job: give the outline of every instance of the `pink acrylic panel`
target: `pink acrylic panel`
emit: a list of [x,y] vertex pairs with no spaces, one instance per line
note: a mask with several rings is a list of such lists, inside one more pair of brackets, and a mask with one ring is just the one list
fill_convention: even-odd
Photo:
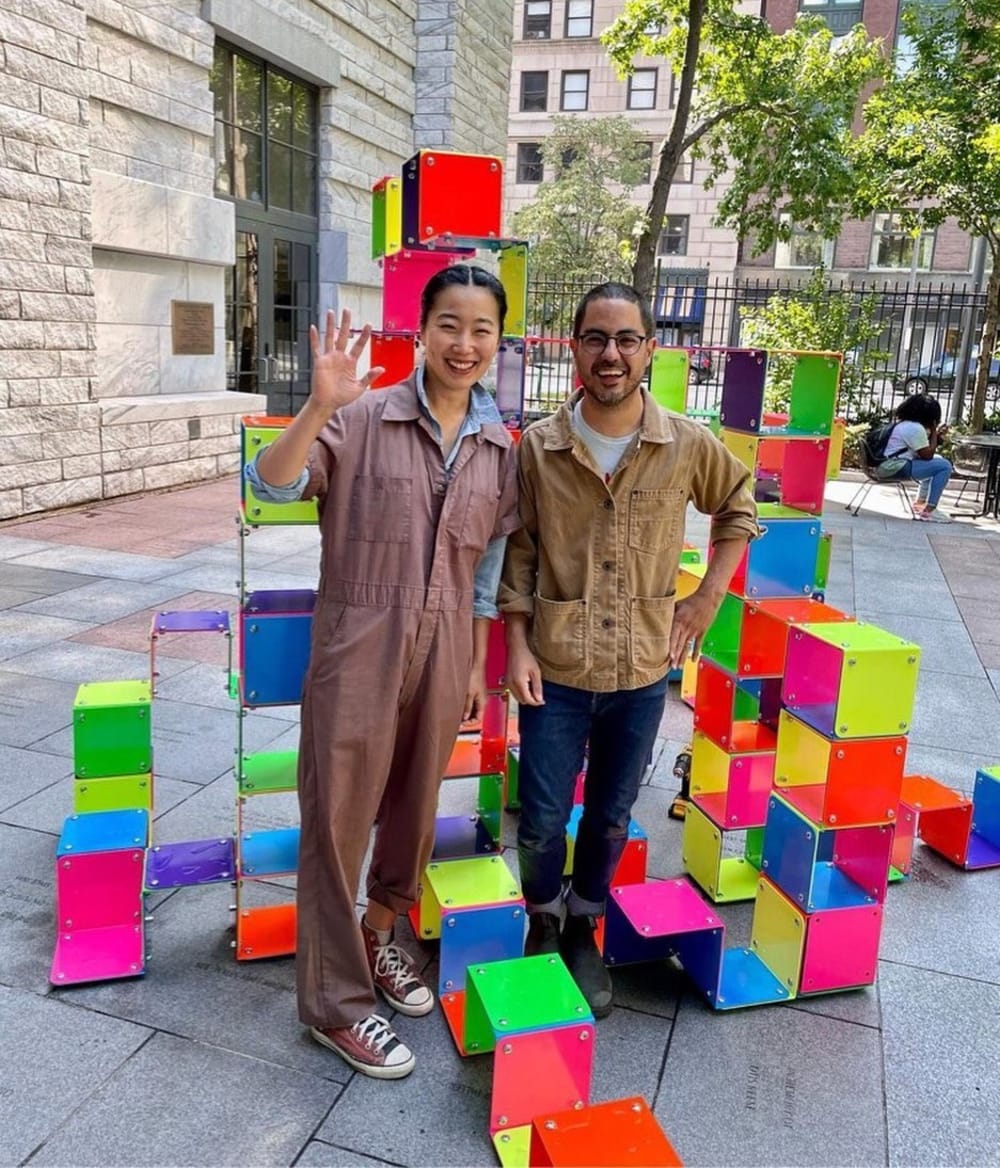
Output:
[[876,976],[879,943],[883,914],[881,905],[834,909],[811,914],[807,920],[807,936],[800,985],[800,994],[816,993],[873,984]]
[[463,253],[439,250],[423,251],[403,250],[383,260],[383,330],[395,332],[419,332],[420,294],[428,280],[438,272],[465,258]]
[[774,751],[740,756],[730,762],[725,827],[733,829],[764,825],[767,814],[768,798],[772,790],[776,755]]
[[110,851],[59,857],[56,864],[57,926],[61,932],[135,924],[141,921],[143,913],[142,896],[145,852],[141,849]]
[[842,828],[835,832],[833,862],[838,869],[878,903],[884,901],[888,885],[888,871],[892,855],[894,828],[891,824],[874,826]]
[[785,441],[781,473],[781,501],[783,505],[815,514],[822,513],[826,480],[826,475],[829,452],[829,438],[817,439],[790,439]]
[[586,769],[582,769],[576,778],[574,791],[573,804],[575,806],[583,805],[584,800],[584,787],[586,775]]
[[107,980],[140,975],[144,972],[144,937],[141,923],[58,933],[50,975],[52,984],[61,985]]
[[912,862],[912,854],[915,841],[917,816],[915,810],[902,803],[897,813],[891,857],[891,864],[899,871],[905,874],[909,873]]
[[589,1103],[595,1032],[593,1021],[499,1038],[495,1049],[490,1121],[490,1133],[529,1123],[540,1113],[573,1109]]
[[499,690],[504,687],[507,655],[506,650],[504,621],[500,618],[490,621],[486,660],[486,685],[488,690]]
[[[793,711],[802,709],[808,712],[820,707],[828,707],[830,724],[840,691],[843,654],[841,649],[793,628],[788,636],[782,692],[782,702]],[[815,726],[815,721],[811,719],[809,724]]]
[[667,880],[653,880],[643,884],[613,887],[611,893],[637,934],[643,937],[668,936],[724,926],[722,921],[686,877]]

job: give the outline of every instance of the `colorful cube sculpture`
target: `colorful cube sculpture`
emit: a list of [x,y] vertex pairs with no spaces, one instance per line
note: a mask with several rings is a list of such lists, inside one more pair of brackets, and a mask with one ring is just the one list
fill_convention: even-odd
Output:
[[684,825],[682,856],[685,870],[714,903],[721,903],[752,900],[756,891],[757,869],[746,854],[724,852],[724,831],[693,803],[688,807]]
[[[254,494],[248,481],[241,474],[241,485],[243,510],[247,523],[256,526],[310,525],[318,523],[318,513],[316,500],[299,501],[279,504],[260,500]],[[291,417],[247,416],[242,419],[241,430],[241,463],[244,468],[254,459],[259,452],[275,440],[291,422]]]
[[780,679],[742,679],[703,656],[698,660],[694,710],[694,726],[724,749],[740,752],[757,752],[776,749],[776,731],[761,720],[761,711],[774,705],[780,685]]
[[469,251],[441,250],[423,251],[406,248],[385,258],[383,263],[382,328],[385,332],[416,334],[420,327],[419,317],[422,290],[430,278],[442,270],[468,258]]
[[372,389],[382,389],[391,387],[403,381],[413,373],[416,363],[417,352],[414,337],[407,335],[388,335],[380,333],[373,333],[370,343],[370,368],[380,367],[383,371],[372,384]]
[[73,731],[74,771],[78,778],[120,777],[146,773],[152,770],[152,739],[150,714],[151,686],[149,681],[111,681],[83,684],[78,687],[73,708]]
[[546,1168],[585,1168],[590,1165],[613,1164],[623,1168],[672,1168],[683,1163],[643,1099],[635,1097],[594,1104],[588,1107],[536,1116],[532,1122],[528,1163]]
[[725,749],[701,732],[696,730],[693,737],[690,788],[692,800],[714,823],[727,830],[764,825],[768,800],[773,784],[775,761],[774,743],[768,732],[766,745],[758,749]]
[[373,185],[372,194],[371,258],[376,259],[394,254],[402,248],[402,182],[399,177],[385,176]]
[[760,505],[757,511],[761,535],[749,544],[731,580],[730,591],[752,600],[780,597],[809,597],[813,591],[820,533],[819,520],[794,509],[769,503]]
[[436,150],[420,150],[403,166],[403,246],[424,245],[458,239],[473,241],[495,240],[500,237],[503,182],[503,166],[500,157],[465,154]]
[[257,591],[249,595],[240,614],[240,652],[242,700],[249,708],[300,703],[309,658],[312,618],[316,597],[315,589]]

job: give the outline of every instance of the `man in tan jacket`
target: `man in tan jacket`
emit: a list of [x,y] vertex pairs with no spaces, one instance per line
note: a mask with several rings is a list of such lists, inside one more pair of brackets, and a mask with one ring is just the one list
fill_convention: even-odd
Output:
[[[704,426],[660,408],[641,386],[655,347],[653,322],[646,302],[628,285],[609,283],[590,290],[577,308],[571,345],[582,388],[553,415],[530,426],[519,447],[519,507],[523,526],[508,542],[499,606],[506,615],[509,689],[521,707],[519,864],[530,919],[526,956],[560,951],[597,1018],[611,1010],[611,982],[593,938],[597,918],[603,914],[609,883],[625,843],[630,816],[662,716],[669,670],[678,665],[710,626],[748,542],[758,531],[748,471]],[[703,583],[693,595],[675,604],[675,585],[689,501],[712,518],[712,553]],[[588,768],[569,890],[564,898],[565,830],[571,812],[574,784],[589,744]]]

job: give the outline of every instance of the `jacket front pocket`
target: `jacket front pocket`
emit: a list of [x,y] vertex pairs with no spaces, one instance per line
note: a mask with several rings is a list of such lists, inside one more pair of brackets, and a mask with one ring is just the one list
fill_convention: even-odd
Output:
[[408,478],[375,475],[355,477],[352,487],[347,538],[358,541],[406,544],[411,540],[411,513],[412,481]]
[[532,632],[535,652],[541,661],[558,670],[584,670],[590,667],[590,642],[587,636],[586,605],[585,600],[563,601],[552,601],[536,595],[534,605]]
[[454,536],[459,547],[465,549],[471,548],[481,555],[485,550],[496,525],[496,520],[499,492],[473,488],[469,493],[468,498],[464,505],[460,504],[449,529]]
[[629,647],[631,665],[638,669],[651,670],[660,668],[668,662],[671,630],[676,597],[672,594],[665,597],[634,597],[630,604],[630,624]]
[[629,494],[628,541],[630,547],[643,552],[658,553],[668,550],[676,539],[685,514],[686,494],[681,488],[648,490],[636,489]]

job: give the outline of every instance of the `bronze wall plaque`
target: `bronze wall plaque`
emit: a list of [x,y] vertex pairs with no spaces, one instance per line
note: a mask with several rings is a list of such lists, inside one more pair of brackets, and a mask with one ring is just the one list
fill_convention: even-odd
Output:
[[212,355],[215,351],[214,324],[214,304],[210,302],[198,302],[171,300],[171,309],[172,351],[173,355]]

